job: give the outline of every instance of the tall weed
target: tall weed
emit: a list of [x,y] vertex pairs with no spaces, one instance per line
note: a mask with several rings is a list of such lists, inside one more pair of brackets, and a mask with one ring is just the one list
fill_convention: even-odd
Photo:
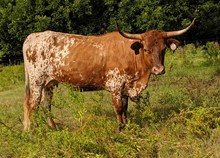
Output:
[[207,61],[214,65],[219,65],[220,59],[220,47],[219,43],[215,42],[207,42],[205,48],[206,48],[206,52],[208,57]]

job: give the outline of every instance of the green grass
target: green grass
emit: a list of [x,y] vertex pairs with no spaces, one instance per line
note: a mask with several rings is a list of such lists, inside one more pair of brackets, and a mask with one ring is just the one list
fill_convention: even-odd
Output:
[[128,118],[129,118],[127,126],[121,133],[117,133],[117,124],[111,100],[111,96],[107,91],[85,92],[72,91],[71,86],[66,84],[60,84],[54,91],[52,112],[59,129],[57,130],[50,129],[45,123],[43,114],[40,108],[34,115],[32,119],[33,125],[31,131],[27,133],[22,131],[23,111],[24,79],[24,74],[23,65],[4,67],[0,73],[0,157],[62,157],[78,157],[103,158],[107,157],[114,158],[133,158],[137,157],[144,158],[196,158],[215,158],[220,157],[220,76],[219,54],[218,56],[210,54],[211,46],[217,47],[216,43],[205,46],[196,48],[192,45],[188,45],[180,49],[174,54],[167,52],[166,57],[166,74],[158,77],[152,76],[148,87],[140,96],[135,99],[135,102],[129,101]]

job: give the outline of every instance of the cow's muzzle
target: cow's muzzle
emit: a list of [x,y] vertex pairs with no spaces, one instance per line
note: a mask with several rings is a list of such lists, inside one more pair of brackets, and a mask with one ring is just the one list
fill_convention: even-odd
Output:
[[153,73],[151,74],[160,75],[165,73],[165,69],[163,65],[158,65],[160,66],[155,66],[153,67],[151,72]]

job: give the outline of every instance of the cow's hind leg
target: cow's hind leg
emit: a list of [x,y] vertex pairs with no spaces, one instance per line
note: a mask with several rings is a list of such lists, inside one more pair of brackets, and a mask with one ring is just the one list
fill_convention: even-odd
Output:
[[38,85],[31,85],[31,91],[29,87],[30,86],[26,87],[24,106],[24,131],[29,131],[31,122],[30,123],[30,119],[32,111],[36,109],[40,103],[42,95],[42,86]]
[[48,83],[43,90],[43,96],[42,100],[43,104],[43,109],[45,114],[47,118],[47,122],[49,126],[56,129],[56,125],[53,119],[52,120],[51,111],[51,104],[53,93],[54,86],[58,84],[56,81],[52,81]]

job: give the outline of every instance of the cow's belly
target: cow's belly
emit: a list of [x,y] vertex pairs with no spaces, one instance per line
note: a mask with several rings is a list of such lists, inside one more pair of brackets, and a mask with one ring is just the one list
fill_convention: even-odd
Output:
[[79,66],[78,68],[74,67],[67,68],[55,69],[53,74],[53,78],[59,82],[65,82],[69,83],[75,87],[82,89],[86,91],[90,90],[98,90],[103,89],[104,85],[104,76],[100,73],[102,72],[98,72],[93,69],[87,68],[83,68]]
[[59,82],[62,82],[69,83],[74,87],[80,90],[81,91],[89,91],[104,90],[104,89],[110,92],[118,92],[122,94],[124,93],[126,95],[130,97],[134,97],[141,93],[146,87],[148,85],[135,81],[131,84],[127,76],[119,75],[118,77],[117,73],[113,73],[111,77],[111,75],[105,75],[105,73],[93,71],[90,73],[85,73],[77,71],[65,71],[63,69],[59,75],[54,75],[54,77],[53,78]]
[[[56,80],[60,82],[67,82],[71,84],[75,87],[77,87],[85,89],[85,90],[102,89],[104,85],[104,71],[103,69],[105,65],[103,54],[96,54],[99,52],[95,51],[93,52],[93,56],[89,55],[84,52],[82,52],[76,51],[79,49],[75,49],[73,53],[67,56],[59,61],[53,62],[53,75]],[[92,52],[89,53],[92,54]]]

